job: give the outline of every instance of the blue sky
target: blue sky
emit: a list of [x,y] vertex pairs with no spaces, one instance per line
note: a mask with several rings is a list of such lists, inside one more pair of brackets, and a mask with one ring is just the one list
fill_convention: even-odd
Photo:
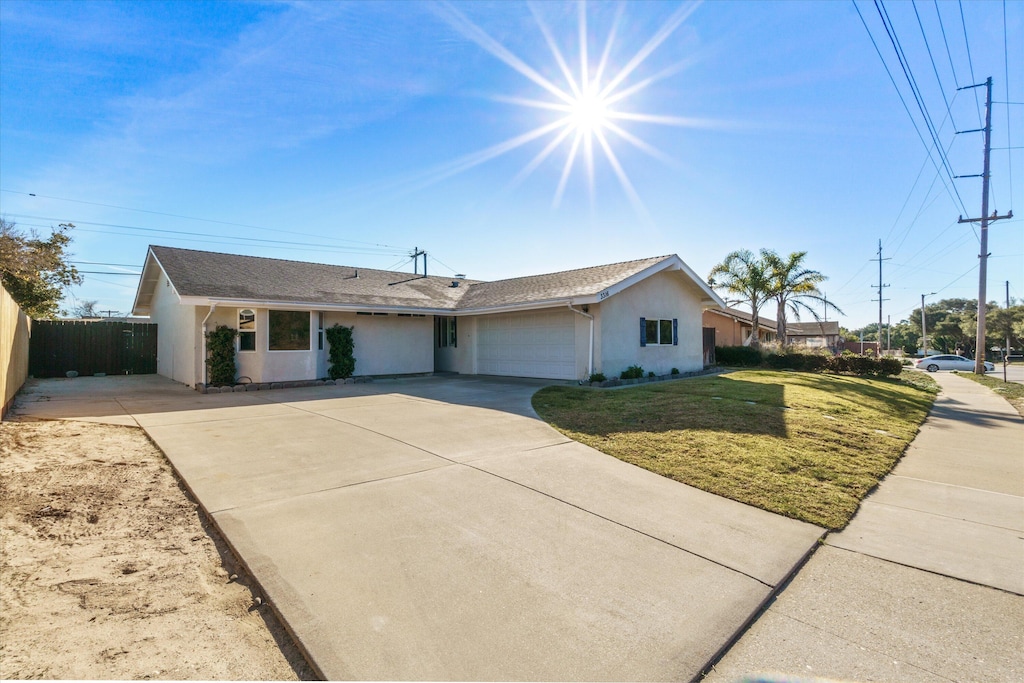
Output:
[[[75,223],[73,251],[81,271],[138,272],[149,244],[412,271],[408,250],[426,249],[431,273],[492,280],[676,252],[703,276],[732,249],[807,250],[807,264],[830,277],[823,290],[846,312],[840,321],[850,329],[877,320],[877,247],[884,240],[886,316],[902,319],[931,291],[938,297],[977,297],[978,238],[957,216],[980,214],[981,179],[949,179],[982,172],[982,135],[952,132],[980,127],[984,89],[957,91],[957,87],[994,78],[992,209],[1004,215],[1024,193],[1024,2],[888,2],[883,6],[949,164],[929,152],[931,136],[873,2],[586,3],[395,3],[77,2],[5,0],[0,5],[0,214],[26,228]],[[594,136],[592,182],[581,143],[567,172],[576,127],[550,149],[566,112],[535,105],[562,101],[552,90],[571,92],[565,70],[579,82],[585,44],[587,71],[626,95],[607,108],[627,115],[603,130],[612,158]],[[1014,297],[1024,298],[1023,216],[990,227],[989,298],[1003,300],[1006,279]],[[130,310],[137,278],[88,272],[66,301],[98,300],[100,310]],[[909,116],[872,42],[873,36],[909,108]]]

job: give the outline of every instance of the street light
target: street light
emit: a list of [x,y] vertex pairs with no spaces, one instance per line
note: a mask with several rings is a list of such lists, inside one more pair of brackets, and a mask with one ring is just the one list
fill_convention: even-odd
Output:
[[925,305],[925,297],[936,294],[936,292],[932,292],[930,293],[921,295],[921,319],[922,329],[923,351],[923,358],[928,356],[928,352],[926,328]]

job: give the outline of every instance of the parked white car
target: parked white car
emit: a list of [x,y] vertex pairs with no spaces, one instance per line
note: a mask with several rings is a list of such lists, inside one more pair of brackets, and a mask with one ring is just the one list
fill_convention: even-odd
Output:
[[[926,370],[930,372],[935,372],[939,370],[956,370],[972,372],[975,366],[975,361],[958,355],[936,355],[920,359],[916,361],[916,368]],[[994,364],[985,360],[984,367],[986,372],[994,371]]]

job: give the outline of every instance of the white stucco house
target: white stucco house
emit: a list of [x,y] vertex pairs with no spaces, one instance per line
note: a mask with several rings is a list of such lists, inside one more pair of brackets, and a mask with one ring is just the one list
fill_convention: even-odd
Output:
[[612,378],[634,363],[659,374],[699,370],[702,366],[702,314],[705,309],[725,307],[721,299],[676,254],[540,275],[487,282],[154,246],[150,246],[132,311],[136,315],[148,315],[158,326],[158,373],[191,386],[206,382],[204,331],[223,324],[238,330],[236,361],[239,375],[260,383],[324,378],[328,374],[328,350],[323,329],[338,324],[353,327],[357,375],[395,375],[440,372],[577,380],[599,371]]

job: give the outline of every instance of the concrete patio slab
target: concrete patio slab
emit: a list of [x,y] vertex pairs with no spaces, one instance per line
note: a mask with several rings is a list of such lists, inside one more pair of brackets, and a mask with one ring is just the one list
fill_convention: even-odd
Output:
[[774,515],[765,516],[764,511],[748,506],[737,506],[735,502],[679,483],[608,456],[576,442],[570,441],[561,445],[474,462],[475,467],[529,487],[693,553],[773,586],[782,581],[792,569],[794,557],[814,546],[824,533],[819,527]]
[[394,403],[383,410],[379,404],[352,406],[344,404],[334,409],[321,409],[320,414],[376,433],[387,434],[410,445],[458,462],[469,462],[499,454],[516,453],[561,443],[569,443],[569,439],[538,420],[527,420],[520,416],[492,409],[407,398],[399,405]]
[[[757,611],[775,586],[813,547],[823,530],[703,493],[643,471],[568,440],[535,418],[529,398],[542,382],[425,378],[367,384],[201,395],[164,380],[105,386],[106,395],[146,429],[209,513],[320,671],[330,678],[469,680],[672,680],[692,678]],[[91,396],[63,394],[63,416],[73,419],[90,411]],[[42,401],[17,408],[31,413]]]
[[450,461],[368,431],[315,415],[292,410],[289,414],[270,417],[263,415],[247,415],[248,409],[235,409],[241,411],[236,419],[219,418],[208,422],[150,426],[145,429],[167,455],[189,487],[209,512],[249,505],[377,480],[450,465]]
[[[769,592],[768,587],[745,576],[537,492],[466,467],[459,466],[218,513],[217,522],[251,563],[268,595],[313,654],[327,679],[394,680],[682,680],[691,678]],[[309,554],[310,539],[316,539],[316,556]]]

